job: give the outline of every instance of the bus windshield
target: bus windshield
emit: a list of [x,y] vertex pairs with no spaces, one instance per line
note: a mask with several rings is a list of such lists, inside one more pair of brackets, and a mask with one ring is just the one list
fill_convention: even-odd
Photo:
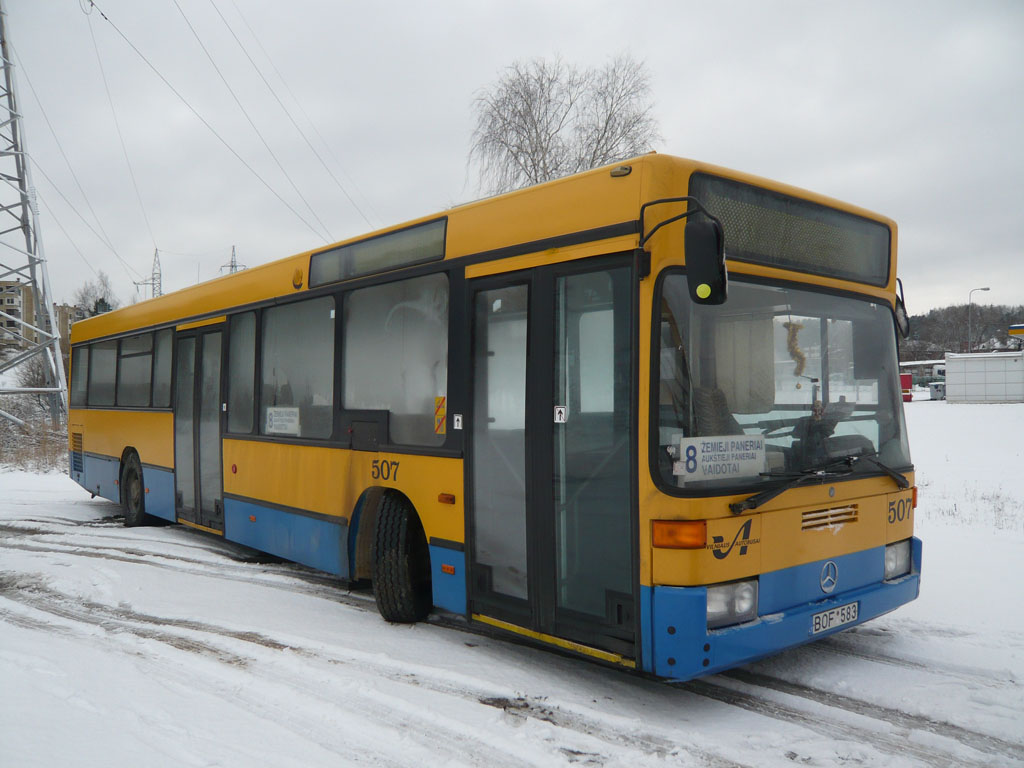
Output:
[[[887,304],[846,295],[828,294],[795,287],[731,280],[728,301],[720,306],[697,306],[690,301],[685,273],[671,272],[661,281],[656,392],[657,445],[656,472],[661,487],[686,491],[743,490],[807,472],[853,466],[852,457],[872,456],[889,467],[909,469],[910,459],[902,408],[893,314]],[[878,470],[864,461],[857,468]]]

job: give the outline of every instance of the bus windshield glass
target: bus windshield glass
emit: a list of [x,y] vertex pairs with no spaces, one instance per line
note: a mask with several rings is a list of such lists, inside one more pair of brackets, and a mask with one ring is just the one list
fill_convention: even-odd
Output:
[[[854,466],[854,457],[871,456],[889,467],[909,469],[910,460],[902,407],[893,314],[886,304],[854,297],[822,293],[795,287],[731,281],[728,302],[719,306],[699,306],[690,302],[685,274],[673,271],[662,280],[656,366],[657,472],[660,486],[685,491],[749,489],[803,473]],[[871,462],[859,462],[858,470],[878,471]]]

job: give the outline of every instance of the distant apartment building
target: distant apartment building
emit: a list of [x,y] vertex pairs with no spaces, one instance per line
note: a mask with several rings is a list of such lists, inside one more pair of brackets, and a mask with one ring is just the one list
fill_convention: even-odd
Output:
[[[65,357],[69,355],[70,349],[70,339],[72,323],[85,319],[87,316],[86,312],[77,306],[68,304],[54,304],[54,315],[60,334],[60,345],[62,353]],[[49,321],[47,318],[47,326],[49,326]]]
[[[38,342],[38,333],[20,324],[22,319],[35,326],[35,296],[29,285],[17,280],[0,281],[0,349],[24,349]],[[64,355],[68,355],[71,324],[86,317],[85,313],[77,306],[65,304],[54,304],[54,317],[58,327],[61,349]],[[52,333],[50,320],[48,316],[43,321],[45,330]]]
[[19,280],[13,281],[0,281],[0,346],[21,348],[27,346],[29,342],[24,333],[25,329],[19,322],[21,318],[26,317],[25,312],[30,312],[34,306],[32,292],[28,286]]

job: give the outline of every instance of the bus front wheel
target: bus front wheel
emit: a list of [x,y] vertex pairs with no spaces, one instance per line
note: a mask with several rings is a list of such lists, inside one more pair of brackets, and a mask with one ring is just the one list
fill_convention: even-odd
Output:
[[378,610],[384,619],[390,622],[413,623],[426,617],[432,606],[432,596],[429,551],[425,535],[417,514],[407,500],[395,493],[385,493],[380,503],[376,520],[373,557],[373,591]]
[[137,454],[131,452],[124,465],[121,476],[121,493],[126,527],[133,527],[147,524],[150,519],[145,510],[145,498],[141,464]]

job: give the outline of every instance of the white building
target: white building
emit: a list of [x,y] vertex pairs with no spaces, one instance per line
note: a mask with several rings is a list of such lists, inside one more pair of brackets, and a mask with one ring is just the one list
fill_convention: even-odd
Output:
[[976,403],[991,402],[1024,402],[1024,351],[1007,353],[946,354],[946,398],[948,402]]

